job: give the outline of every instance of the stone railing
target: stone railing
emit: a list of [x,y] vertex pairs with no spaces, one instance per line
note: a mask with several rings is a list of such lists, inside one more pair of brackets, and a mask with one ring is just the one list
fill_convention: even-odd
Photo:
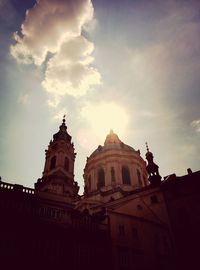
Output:
[[0,184],[0,188],[3,189],[8,189],[12,190],[14,187],[14,185],[13,184],[5,183],[1,181]]
[[35,190],[31,188],[25,187],[22,185],[7,183],[0,180],[0,189],[8,190],[12,190],[14,191],[26,193],[30,194],[34,194],[35,192]]
[[31,188],[23,187],[23,192],[25,193],[34,194],[35,192],[35,190]]

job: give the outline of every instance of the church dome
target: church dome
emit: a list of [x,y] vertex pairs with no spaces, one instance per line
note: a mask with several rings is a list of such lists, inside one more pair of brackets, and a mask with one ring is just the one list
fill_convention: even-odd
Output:
[[91,154],[90,158],[95,156],[99,154],[100,152],[102,153],[112,149],[116,149],[128,151],[128,150],[133,151],[135,151],[134,148],[131,147],[125,144],[119,139],[118,135],[113,132],[113,130],[110,130],[110,132],[106,137],[106,139],[104,143],[104,146],[99,145],[97,149]]
[[136,150],[132,147],[124,143],[119,139],[118,135],[111,130],[106,138],[103,146],[99,145],[97,149],[88,157],[84,171],[85,191],[85,196],[89,196],[95,194],[101,193],[101,194],[110,192],[111,194],[115,190],[120,190],[123,192],[129,192],[147,185],[147,180],[146,163],[140,155],[140,151]]

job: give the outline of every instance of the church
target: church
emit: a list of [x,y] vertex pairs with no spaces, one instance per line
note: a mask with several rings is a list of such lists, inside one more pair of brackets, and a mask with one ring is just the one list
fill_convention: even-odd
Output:
[[8,183],[1,178],[0,183],[0,212],[1,216],[0,227],[0,265],[2,269],[75,269],[104,269],[119,270],[184,269],[200,267],[198,256],[198,249],[200,238],[200,171],[193,172],[188,168],[188,174],[180,177],[173,174],[163,178],[159,175],[159,167],[154,161],[154,157],[147,144],[146,161],[142,158],[139,151],[121,141],[117,134],[112,131],[106,136],[104,144],[97,147],[87,159],[83,174],[84,180],[84,195],[78,195],[79,187],[74,175],[74,167],[76,155],[72,139],[68,133],[65,119],[64,117],[57,133],[55,132],[46,152],[43,176],[36,181],[34,189],[17,184]]

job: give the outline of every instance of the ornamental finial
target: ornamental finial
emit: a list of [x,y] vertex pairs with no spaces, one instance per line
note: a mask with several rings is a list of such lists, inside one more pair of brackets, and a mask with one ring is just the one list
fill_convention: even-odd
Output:
[[146,146],[147,152],[149,152],[149,149],[147,141],[146,144],[145,142]]
[[66,120],[65,117],[66,119],[66,114],[64,114],[63,117],[63,122],[64,124]]

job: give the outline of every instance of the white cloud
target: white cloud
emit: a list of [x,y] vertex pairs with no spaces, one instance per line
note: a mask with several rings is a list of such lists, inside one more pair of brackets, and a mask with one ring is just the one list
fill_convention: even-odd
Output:
[[45,77],[42,83],[45,90],[51,95],[48,104],[51,106],[56,107],[63,95],[68,94],[76,97],[87,93],[91,86],[100,83],[100,74],[95,68],[90,65],[93,60],[91,56],[95,46],[80,34],[84,26],[93,19],[93,6],[91,0],[38,0],[33,8],[27,11],[25,20],[21,27],[21,33],[15,33],[14,37],[16,44],[10,47],[11,55],[16,59],[18,63],[41,65],[46,59],[48,52],[54,55],[47,60],[47,67],[45,73]]
[[31,61],[38,65],[40,65],[45,59],[48,52],[56,53],[59,49],[64,40],[67,40],[73,37],[80,35],[82,27],[86,22],[92,19],[93,13],[93,7],[90,0],[37,0],[37,1],[33,8],[29,9],[26,13],[26,17],[21,27],[21,34],[17,33],[14,34],[14,38],[17,43],[11,47],[11,54],[20,62],[24,62],[26,63]]
[[191,122],[191,126],[195,129],[196,132],[200,133],[200,119],[196,120],[194,120]]
[[48,100],[47,101],[48,106],[49,104],[49,107],[56,108],[60,102],[61,98],[59,95],[55,94],[56,95],[50,95]]
[[94,60],[90,55],[94,48],[93,44],[84,38],[85,37],[80,36],[62,44],[59,52],[53,57],[48,62],[44,80],[42,83],[43,87],[50,93],[60,96],[67,94],[74,96],[80,96],[86,94],[91,85],[100,84],[100,75],[97,70],[89,64]]
[[84,31],[92,33],[90,32],[93,32],[98,26],[98,22],[96,18],[93,18],[93,19],[84,25],[83,26]]

